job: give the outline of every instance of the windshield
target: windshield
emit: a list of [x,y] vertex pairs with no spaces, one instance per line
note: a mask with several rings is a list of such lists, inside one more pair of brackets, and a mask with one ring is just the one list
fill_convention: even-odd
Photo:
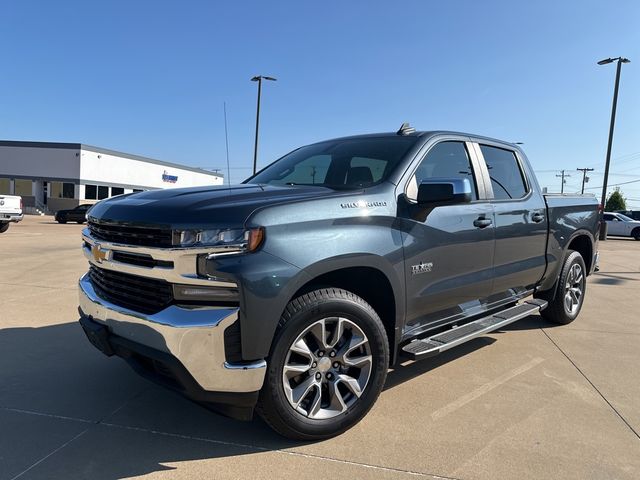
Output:
[[625,215],[621,214],[617,214],[618,217],[622,220],[626,222],[632,222],[635,221],[631,218]]
[[286,155],[263,170],[246,182],[254,184],[289,185],[314,185],[332,188],[361,188],[370,186],[384,182],[416,141],[417,137],[390,136],[386,137],[371,137],[328,141],[300,148]]

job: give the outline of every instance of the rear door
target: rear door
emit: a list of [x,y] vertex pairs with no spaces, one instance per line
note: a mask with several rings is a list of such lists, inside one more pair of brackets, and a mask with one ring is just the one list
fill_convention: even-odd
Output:
[[[491,224],[493,215],[492,206],[486,198],[483,183],[478,182],[477,159],[473,156],[469,141],[454,139],[440,141],[430,146],[422,158],[409,174],[403,197],[407,202],[399,201],[399,220],[402,224],[400,228],[405,231],[404,242],[407,318],[406,333],[431,327],[452,317],[480,307],[482,299],[491,293],[494,246],[494,230]],[[418,205],[416,201],[418,185],[424,180],[450,177],[467,178],[472,186],[472,203],[431,207]]]
[[481,165],[485,170],[486,189],[493,205],[495,232],[494,279],[492,290],[492,300],[498,300],[531,290],[544,274],[546,263],[546,248],[548,228],[546,214],[546,205],[540,191],[529,179],[534,178],[532,172],[526,170],[528,165],[518,150],[510,148],[507,145],[484,141],[473,144],[480,158]]

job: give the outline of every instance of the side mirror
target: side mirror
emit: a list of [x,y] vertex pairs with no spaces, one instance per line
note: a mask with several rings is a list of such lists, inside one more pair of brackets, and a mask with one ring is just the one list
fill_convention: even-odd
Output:
[[418,188],[417,203],[424,205],[444,205],[453,204],[468,203],[472,200],[471,189],[471,184],[468,178],[433,178],[422,181]]

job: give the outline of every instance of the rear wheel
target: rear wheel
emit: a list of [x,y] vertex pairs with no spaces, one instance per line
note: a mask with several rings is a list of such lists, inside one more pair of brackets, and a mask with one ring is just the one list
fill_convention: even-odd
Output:
[[66,218],[62,217],[59,220],[58,218],[58,223],[62,224],[66,224],[67,222]]
[[640,226],[639,228],[635,228],[631,233],[631,235],[636,241],[640,241]]
[[389,359],[388,342],[384,326],[375,311],[361,298],[344,290],[330,288],[313,291],[290,302],[281,318],[270,356],[268,369],[257,410],[268,424],[279,433],[292,439],[315,440],[331,437],[344,432],[363,418],[376,401],[385,382]]
[[[580,253],[570,250],[564,262],[559,277],[555,298],[549,301],[548,307],[542,311],[542,316],[550,321],[561,324],[567,324],[572,322],[579,314],[583,304],[586,291],[586,277],[587,273],[584,261]],[[544,291],[539,297],[545,299]]]
[[3,233],[7,231],[9,227],[9,223],[1,223],[0,226],[0,233]]

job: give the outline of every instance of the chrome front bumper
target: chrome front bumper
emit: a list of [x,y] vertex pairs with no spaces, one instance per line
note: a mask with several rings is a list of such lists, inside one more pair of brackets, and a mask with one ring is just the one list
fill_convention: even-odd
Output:
[[95,321],[107,326],[110,333],[144,346],[170,354],[179,360],[203,390],[214,392],[256,392],[262,388],[267,363],[263,360],[251,363],[231,364],[225,361],[224,330],[238,320],[238,309],[213,307],[182,308],[172,305],[155,314],[146,315],[118,306],[98,297],[86,273],[79,281],[79,303],[81,312]]

